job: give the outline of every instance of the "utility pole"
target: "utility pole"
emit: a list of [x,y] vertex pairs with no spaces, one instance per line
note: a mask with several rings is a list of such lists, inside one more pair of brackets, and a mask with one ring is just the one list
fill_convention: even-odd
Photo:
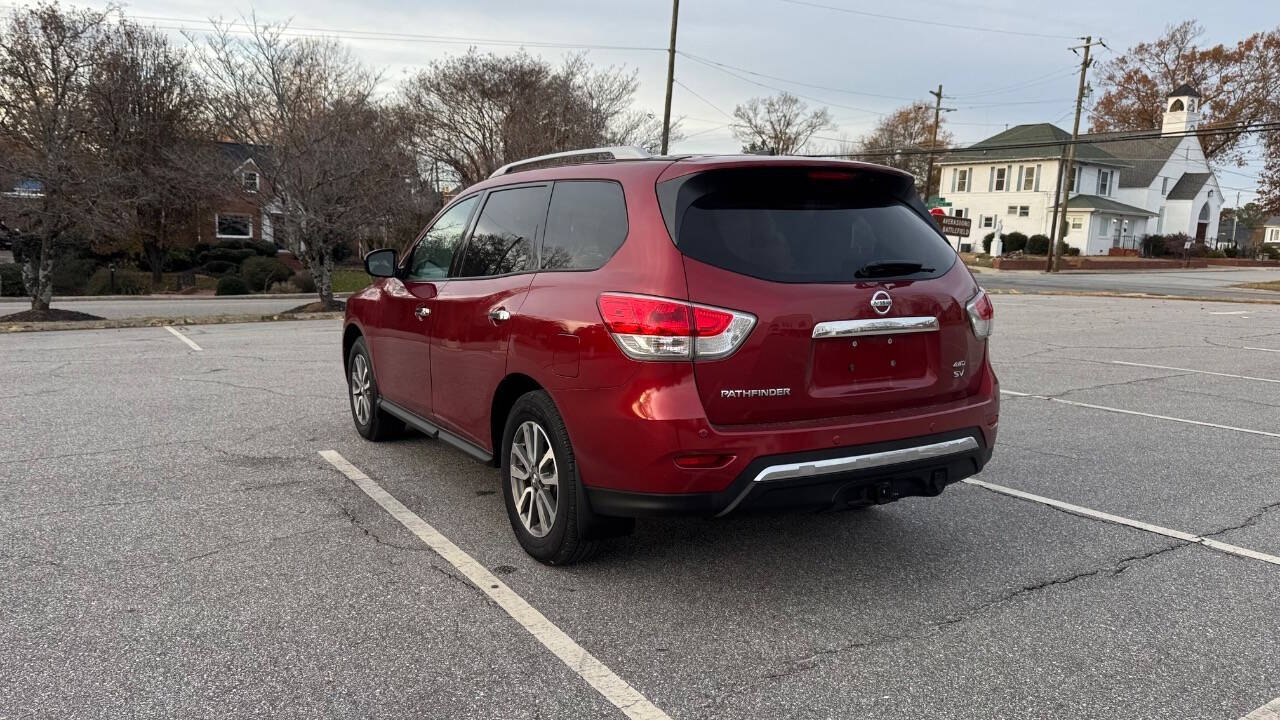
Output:
[[[1048,234],[1052,244],[1056,238],[1061,224],[1059,220],[1059,199],[1062,193],[1063,186],[1066,181],[1064,175],[1068,149],[1064,147],[1061,154],[1057,175],[1057,181],[1054,191],[1054,202],[1051,223]],[[1052,272],[1054,265],[1055,250],[1051,247],[1047,252],[1045,272]],[[1064,215],[1061,222],[1066,223]]]
[[1235,210],[1233,213],[1233,225],[1231,237],[1231,242],[1233,246],[1237,248],[1237,257],[1239,254],[1239,247],[1237,241],[1238,219],[1240,208],[1240,202],[1241,194],[1238,190],[1237,195],[1237,200]]
[[679,0],[673,0],[668,53],[668,63],[665,95],[661,149],[661,154],[666,155],[668,151],[670,132],[670,124],[671,106],[673,86],[679,4]]
[[[943,87],[940,83],[936,91],[928,91],[936,97],[934,120],[931,143],[928,158],[928,168],[926,173],[924,199],[926,203],[933,197],[931,190],[932,186],[932,174],[934,166],[934,153],[936,148],[940,122],[940,116],[942,112],[951,112],[953,108],[942,108]],[[939,187],[939,195],[941,190]]]
[[[1067,154],[1061,198],[1061,217],[1065,220],[1067,215],[1075,161],[1075,146],[1079,136],[1079,128],[1086,83],[1087,70],[1091,64],[1090,52],[1093,45],[1104,45],[1101,39],[1095,42],[1091,36],[1085,36],[1083,45],[1070,48],[1074,52],[1082,49],[1083,53],[1078,86],[1078,91],[1071,140],[1071,144],[1067,148]],[[1049,249],[1049,272],[1059,272],[1059,246],[1066,233],[1056,226],[1051,234],[1051,245]]]

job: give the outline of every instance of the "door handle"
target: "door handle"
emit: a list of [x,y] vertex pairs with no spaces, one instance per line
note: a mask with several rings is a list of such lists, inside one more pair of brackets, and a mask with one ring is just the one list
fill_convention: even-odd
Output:
[[419,306],[414,313],[416,317],[419,321],[424,320],[431,313],[430,308],[423,306]]
[[508,321],[511,317],[510,312],[503,308],[493,310],[489,311],[488,316],[491,321],[495,323],[502,323]]

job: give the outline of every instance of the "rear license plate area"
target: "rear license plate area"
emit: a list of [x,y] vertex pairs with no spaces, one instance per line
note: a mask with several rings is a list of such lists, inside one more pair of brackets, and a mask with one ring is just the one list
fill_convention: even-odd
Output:
[[869,336],[854,338],[832,338],[815,341],[812,381],[816,387],[830,388],[891,381],[920,379],[928,373],[928,334],[912,333],[910,334]]

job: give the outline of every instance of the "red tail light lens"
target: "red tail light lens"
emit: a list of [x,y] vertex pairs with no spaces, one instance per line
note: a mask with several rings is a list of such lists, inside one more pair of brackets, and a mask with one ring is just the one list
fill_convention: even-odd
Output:
[[994,307],[987,293],[980,288],[977,294],[966,304],[971,326],[976,336],[981,339],[986,339],[992,335],[994,319]]
[[675,464],[679,467],[687,469],[717,469],[726,466],[734,460],[735,456],[731,455],[715,454],[697,454],[695,455],[689,455],[679,456],[674,459]]
[[755,317],[749,314],[726,309],[693,304],[667,298],[606,292],[599,297],[598,306],[605,325],[624,353],[634,359],[643,360],[716,359],[726,357],[739,347],[755,324]]
[[655,336],[691,336],[689,309],[687,304],[660,298],[630,295],[616,295],[606,294],[599,297],[598,304],[603,320],[611,332]]

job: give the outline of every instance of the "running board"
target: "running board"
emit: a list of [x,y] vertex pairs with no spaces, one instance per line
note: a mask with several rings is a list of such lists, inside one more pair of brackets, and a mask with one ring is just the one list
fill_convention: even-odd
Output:
[[493,455],[477,445],[429,422],[412,412],[384,399],[379,398],[378,404],[380,409],[384,410],[414,429],[434,439],[439,439],[456,447],[474,458],[486,463],[493,463]]

